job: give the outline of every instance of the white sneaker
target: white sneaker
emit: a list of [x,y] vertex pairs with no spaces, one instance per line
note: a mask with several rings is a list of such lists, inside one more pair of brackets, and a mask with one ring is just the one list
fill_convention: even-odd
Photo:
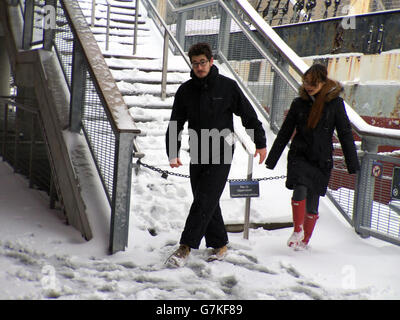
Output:
[[183,267],[186,263],[190,253],[190,247],[186,245],[180,245],[180,247],[166,260],[165,264],[175,267]]
[[304,231],[302,230],[299,232],[293,232],[289,239],[288,238],[287,245],[290,247],[295,248],[299,246],[302,241],[304,237]]
[[224,246],[220,248],[214,248],[211,252],[210,256],[208,257],[207,262],[208,262],[217,261],[215,260],[221,261],[226,257],[228,248],[226,247],[228,246]]

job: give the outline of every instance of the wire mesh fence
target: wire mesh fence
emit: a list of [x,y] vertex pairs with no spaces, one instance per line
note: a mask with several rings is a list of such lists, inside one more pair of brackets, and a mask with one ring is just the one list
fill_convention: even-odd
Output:
[[86,71],[85,95],[84,99],[82,115],[82,127],[94,158],[98,169],[101,174],[101,178],[110,202],[111,202],[113,189],[114,177],[115,151],[116,137],[104,109],[103,105],[95,88],[93,81],[89,75],[89,71]]
[[54,49],[57,55],[64,74],[65,79],[69,87],[71,87],[72,66],[73,50],[73,35],[67,19],[60,1],[57,1],[56,18],[56,25],[54,37],[53,41],[54,45]]
[[14,168],[14,172],[24,175],[29,179],[29,186],[43,191],[50,195],[51,191],[51,183],[52,175],[46,145],[38,117],[35,105],[30,101],[24,99],[18,103],[18,92],[11,75],[10,88],[10,98],[0,100],[0,155],[3,161],[7,162]]
[[[65,183],[61,191],[57,183],[53,184],[51,177],[54,167],[48,156],[54,152],[58,155],[70,147],[53,150],[55,143],[64,143],[60,140],[49,139],[52,144],[47,145],[48,136],[43,135],[45,131],[41,126],[43,122],[52,129],[62,131],[68,125],[71,132],[84,133],[106,195],[111,207],[110,252],[124,250],[127,244],[130,194],[130,177],[133,156],[142,156],[134,141],[140,130],[135,127],[133,121],[122,121],[123,116],[129,116],[125,105],[94,37],[90,37],[90,30],[77,1],[51,0],[21,1],[11,5],[19,5],[21,9],[23,36],[22,43],[24,50],[39,48],[55,52],[65,79],[66,86],[61,82],[47,90],[57,89],[62,91],[60,103],[54,104],[53,115],[43,114],[49,111],[40,105],[30,106],[25,110],[22,105],[16,104],[3,106],[0,117],[1,155],[11,163],[15,170],[35,179],[35,184],[46,184],[50,191],[55,188],[63,196],[77,185]],[[76,215],[85,218],[80,199],[69,197],[68,207],[72,218]],[[75,225],[90,238],[90,228],[87,224],[82,227],[79,220]],[[53,116],[62,122],[68,118],[70,123],[46,122],[42,120]],[[52,62],[43,66],[45,74],[49,68],[59,69]],[[68,174],[74,175],[73,169],[74,163],[70,163]],[[45,171],[48,175],[36,176],[36,172]],[[33,103],[39,104],[37,99],[32,95]],[[42,82],[34,85],[49,87]],[[21,97],[32,96],[26,91]],[[88,40],[81,39],[88,35]]]
[[361,234],[368,235],[372,235],[387,240],[396,244],[400,244],[400,197],[397,190],[400,188],[400,158],[375,154],[366,154],[364,158],[365,169],[362,173],[362,185],[359,187],[363,189],[362,213],[357,219],[357,226]]

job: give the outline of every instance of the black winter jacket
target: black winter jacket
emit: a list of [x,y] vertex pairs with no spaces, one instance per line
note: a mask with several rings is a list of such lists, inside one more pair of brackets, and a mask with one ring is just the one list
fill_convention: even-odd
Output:
[[350,123],[345,110],[343,99],[338,96],[342,90],[341,85],[337,82],[329,80],[332,87],[326,97],[323,112],[320,120],[314,129],[307,129],[307,122],[312,104],[312,100],[302,86],[299,90],[300,96],[293,101],[289,111],[269,153],[266,162],[267,168],[273,169],[294,132],[296,132],[291,144],[288,155],[286,188],[293,189],[298,184],[303,184],[319,195],[325,195],[333,166],[333,151],[332,138],[335,128],[341,144],[347,167],[349,173],[356,173],[359,169],[359,164]]
[[[207,77],[203,79],[197,78],[192,70],[191,74],[192,78],[181,85],[176,93],[166,137],[167,156],[171,159],[179,157],[179,151],[181,146],[180,135],[186,121],[188,122],[191,163],[225,163],[225,153],[233,153],[233,144],[225,140],[226,136],[233,133],[233,113],[241,117],[242,123],[245,128],[254,130],[254,137],[250,134],[257,148],[266,148],[266,139],[264,130],[253,108],[235,81],[220,74],[217,67],[213,64]],[[213,131],[217,134],[219,142],[215,144],[207,133]],[[203,130],[206,134],[202,135]]]

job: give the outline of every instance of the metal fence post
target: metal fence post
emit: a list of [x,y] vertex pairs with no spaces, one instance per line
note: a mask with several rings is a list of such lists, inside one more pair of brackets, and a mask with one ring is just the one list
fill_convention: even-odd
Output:
[[91,13],[91,27],[93,28],[95,24],[95,12],[96,4],[96,0],[92,0]]
[[[111,6],[109,2],[107,0],[107,18],[106,29],[106,33],[105,50],[108,51],[109,49],[109,40],[110,26],[110,22]],[[136,52],[132,53],[135,54],[135,53]]]
[[[282,88],[286,83],[278,73],[274,69],[274,73],[272,87],[272,92],[270,108],[270,126],[272,130],[275,134],[278,132],[281,125],[281,120],[283,120],[283,107],[288,107],[281,103],[285,100],[283,96],[286,92]],[[286,64],[281,62],[280,64],[282,68],[286,68],[289,66]]]
[[186,28],[187,12],[180,12],[182,13],[178,13],[176,25],[176,39],[179,44],[184,51],[185,49],[185,36]]
[[231,17],[227,14],[225,10],[221,10],[221,15],[219,31],[218,38],[217,52],[219,53],[219,52],[223,54],[226,58],[228,57],[229,49],[230,34],[231,24]]
[[130,205],[131,175],[132,175],[132,167],[133,145],[135,134],[131,133],[120,132],[116,138],[116,156],[114,168],[114,178],[111,208],[111,218],[110,235],[109,250],[111,255],[118,251],[124,251],[128,244],[129,221]]
[[31,142],[30,143],[29,162],[29,187],[32,188],[33,188],[33,166],[34,162],[35,144],[35,130],[36,116],[35,114],[31,114],[31,126],[30,138]]
[[25,50],[29,50],[31,46],[31,44],[33,37],[34,15],[34,10],[35,2],[33,1],[25,1],[24,18],[23,34],[22,43],[22,49]]
[[3,136],[2,153],[3,161],[6,154],[7,137],[8,127],[8,104],[4,104],[4,119]]
[[70,115],[70,131],[77,133],[79,133],[81,129],[82,121],[82,108],[84,101],[85,96],[86,78],[86,70],[84,58],[81,47],[76,39],[74,39],[73,58],[72,64],[71,87]]
[[[250,197],[246,197],[245,207],[245,211],[244,228],[243,238],[248,240],[249,238],[250,215],[250,205],[251,199]],[[248,165],[247,180],[252,180],[253,164],[253,155],[249,153],[248,156]]]
[[371,155],[376,154],[378,150],[378,144],[373,141],[362,139],[362,148],[365,152],[364,156],[361,159],[361,168],[358,175],[355,193],[355,206],[353,216],[353,222],[355,231],[363,237],[370,237],[361,227],[371,228],[372,209],[375,189],[375,179],[371,173],[372,168]]
[[165,31],[164,34],[163,54],[163,61],[162,72],[161,91],[161,98],[163,102],[166,98],[167,94],[166,90],[167,82],[168,60],[169,37],[169,35],[167,31]]
[[139,14],[139,0],[136,0],[135,9],[135,23],[133,47],[133,55],[136,55],[137,51],[138,32]]

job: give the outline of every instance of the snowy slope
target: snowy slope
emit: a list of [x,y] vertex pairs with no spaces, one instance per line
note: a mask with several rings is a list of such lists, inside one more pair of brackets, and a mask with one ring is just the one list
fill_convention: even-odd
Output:
[[[106,234],[95,233],[95,238],[86,243],[77,231],[63,223],[61,215],[55,210],[48,209],[48,201],[42,193],[28,188],[27,180],[13,173],[7,164],[1,161],[0,215],[0,299],[219,299],[400,299],[400,277],[398,270],[400,259],[400,248],[374,239],[360,239],[327,200],[321,201],[321,215],[312,242],[312,250],[296,252],[286,247],[286,240],[291,233],[289,229],[270,231],[259,229],[250,231],[250,240],[242,240],[242,234],[230,234],[230,250],[225,262],[205,263],[206,250],[204,246],[194,251],[186,267],[179,269],[165,268],[164,261],[176,246],[183,222],[172,209],[187,208],[189,204],[188,190],[184,185],[170,192],[170,203],[165,203],[153,212],[168,218],[171,222],[169,227],[160,228],[157,236],[153,236],[144,228],[138,216],[152,213],[142,211],[131,217],[129,249],[112,256],[106,255],[107,247]],[[235,209],[235,204],[224,201],[224,214]],[[156,178],[149,173],[149,181],[141,183],[145,190],[151,181],[156,182]],[[279,193],[272,187],[265,187],[263,193]],[[274,200],[282,203],[290,201],[285,195]],[[270,210],[268,202],[264,201],[265,209]],[[148,201],[160,201],[157,197]]]
[[[102,189],[92,165],[82,164],[78,174],[85,176],[84,183],[92,187],[93,193],[85,194],[94,238],[87,243],[73,227],[65,225],[62,215],[56,210],[49,210],[47,197],[40,192],[29,188],[26,180],[13,172],[5,162],[0,163],[0,299],[218,299],[263,299],[400,299],[400,248],[379,240],[359,238],[328,199],[321,199],[319,220],[311,242],[311,250],[294,252],[285,245],[292,229],[266,230],[250,230],[250,240],[244,240],[242,233],[230,233],[229,254],[224,262],[206,263],[207,250],[203,243],[199,250],[194,250],[186,267],[179,269],[169,269],[163,263],[177,246],[192,199],[189,179],[171,176],[166,180],[157,173],[144,168],[132,176],[132,187],[129,244],[127,251],[108,256],[109,216],[99,215],[99,211],[107,212],[109,204],[99,201]],[[163,101],[157,96],[161,90],[153,82],[158,81],[161,64],[161,39],[151,22],[145,21],[141,35],[138,56],[152,60],[119,59],[112,55],[131,54],[131,46],[125,38],[121,41],[124,31],[120,23],[115,25],[109,51],[104,53],[119,87],[126,94],[124,98],[132,115],[147,136],[138,138],[138,143],[146,156],[142,161],[169,170],[164,148],[164,135],[173,97]],[[286,222],[291,220],[290,203],[291,194],[284,186],[284,179],[260,182],[261,197],[251,199],[251,222]],[[228,185],[220,201],[226,223],[243,223],[245,199],[230,199]],[[171,60],[168,90],[172,94],[181,81],[188,78],[188,71],[181,59]],[[235,153],[230,178],[244,178],[247,171],[247,153],[239,146]],[[273,171],[268,171],[254,160],[254,177],[277,176],[286,174],[286,153]],[[183,152],[182,157],[186,165],[175,172],[188,173],[188,154]],[[268,124],[264,122],[269,148],[274,139]],[[72,143],[78,137],[65,133]],[[83,7],[92,1],[82,1]],[[99,21],[98,30],[105,21]],[[100,15],[105,15],[99,6]],[[100,42],[100,47],[104,48],[104,42]]]

